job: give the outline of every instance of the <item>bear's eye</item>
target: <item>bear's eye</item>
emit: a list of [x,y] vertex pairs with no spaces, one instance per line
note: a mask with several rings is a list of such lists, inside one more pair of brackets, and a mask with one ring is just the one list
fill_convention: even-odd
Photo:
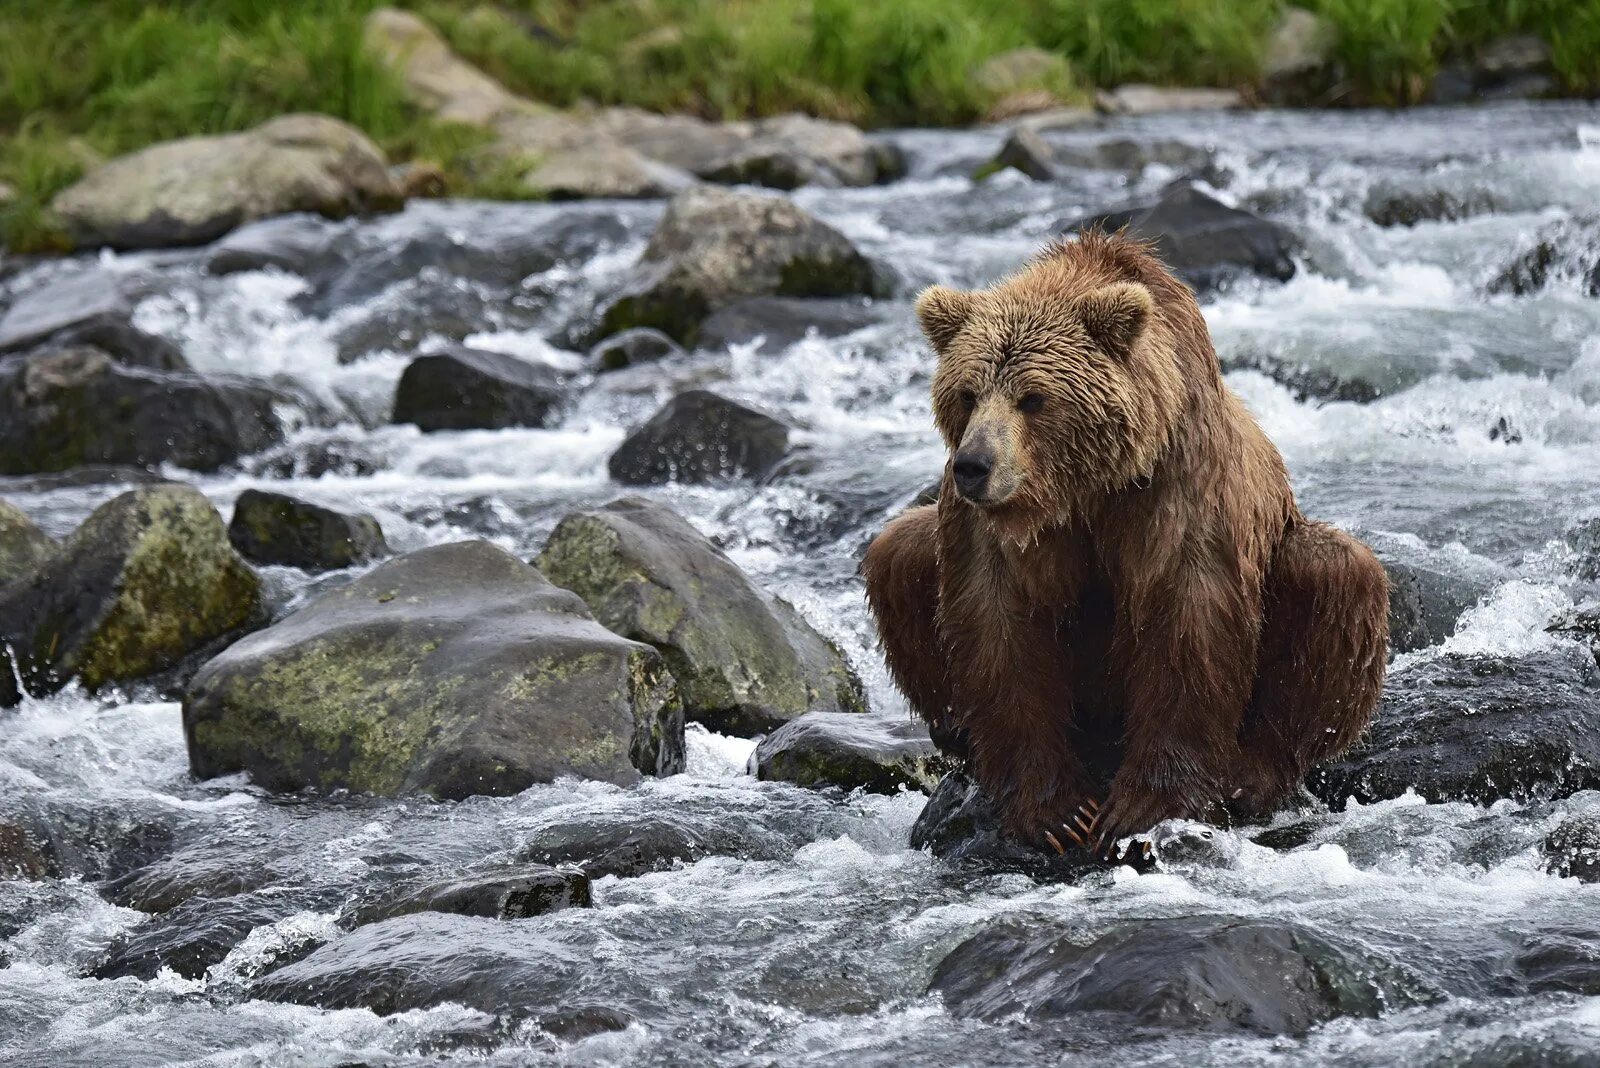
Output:
[[977,401],[975,393],[969,390],[962,390],[959,395],[959,402],[963,410],[970,412],[975,409]]
[[1045,402],[1045,396],[1039,393],[1030,393],[1021,398],[1017,404],[1018,410],[1026,414],[1033,414],[1041,410]]

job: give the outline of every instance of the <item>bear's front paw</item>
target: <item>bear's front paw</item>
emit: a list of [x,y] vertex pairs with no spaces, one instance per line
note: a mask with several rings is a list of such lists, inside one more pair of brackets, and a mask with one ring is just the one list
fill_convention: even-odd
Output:
[[1087,851],[1093,834],[1093,827],[1101,807],[1098,801],[1091,797],[1085,799],[1067,819],[1047,819],[1038,835],[1058,854],[1065,855],[1064,839]]

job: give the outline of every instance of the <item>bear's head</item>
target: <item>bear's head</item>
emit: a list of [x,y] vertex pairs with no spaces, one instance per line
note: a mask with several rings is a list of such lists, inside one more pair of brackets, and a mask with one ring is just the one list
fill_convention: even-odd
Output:
[[965,292],[937,285],[922,292],[917,303],[918,320],[939,358],[932,391],[935,420],[950,451],[947,483],[1003,530],[1024,541],[1046,527],[1067,521],[1091,496],[1115,492],[1149,476],[1173,437],[1185,387],[1170,329],[1151,287],[1149,269],[1165,273],[1138,242],[1096,234],[1053,246],[1018,273],[985,290]]

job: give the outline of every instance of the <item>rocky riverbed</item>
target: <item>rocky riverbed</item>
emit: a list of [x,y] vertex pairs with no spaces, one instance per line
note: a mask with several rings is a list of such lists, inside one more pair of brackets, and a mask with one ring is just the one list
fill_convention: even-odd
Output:
[[[636,199],[521,205],[415,200],[396,213],[335,221],[268,208],[188,220],[174,247],[0,263],[0,1060],[20,1064],[838,1063],[1539,1064],[1591,1064],[1600,1033],[1600,388],[1600,110],[1587,104],[1506,104],[1473,109],[1030,118],[1008,128],[875,134],[856,155],[895,169],[733,186],[766,174],[688,166]],[[1230,380],[1284,451],[1305,509],[1366,536],[1392,570],[1395,656],[1384,706],[1365,747],[1314,774],[1303,806],[1261,826],[1158,828],[1152,861],[1111,869],[1058,861],[999,840],[986,802],[910,721],[878,658],[855,567],[871,534],[927,491],[942,465],[909,298],[928,282],[982,285],[1056,235],[1096,220],[1139,230],[1199,292]],[[333,153],[340,131],[266,132]],[[394,177],[371,172],[372,207],[389,207]],[[137,227],[104,241],[147,245]]]

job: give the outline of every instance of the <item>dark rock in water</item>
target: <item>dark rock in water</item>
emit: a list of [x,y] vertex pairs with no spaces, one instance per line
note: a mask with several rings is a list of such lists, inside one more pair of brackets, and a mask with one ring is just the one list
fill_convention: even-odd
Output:
[[714,312],[744,298],[767,295],[826,297],[873,293],[876,285],[870,263],[844,236],[783,198],[698,186],[674,198],[629,281],[603,315],[602,333],[607,335],[638,326],[655,327],[685,345],[695,343],[701,322]]
[[0,587],[33,574],[55,556],[58,549],[56,542],[36,526],[23,512],[7,502],[0,500]]
[[1184,281],[1198,290],[1209,290],[1236,273],[1250,273],[1284,282],[1295,275],[1293,255],[1299,244],[1293,234],[1283,226],[1238,209],[1231,208],[1189,184],[1183,182],[1169,188],[1155,205],[1145,209],[1112,212],[1075,221],[1064,228],[1070,234],[1094,225],[1110,231],[1126,225],[1134,235],[1153,242],[1160,257]]
[[0,361],[0,473],[18,474],[64,470],[82,464],[124,464],[146,466],[169,462],[192,470],[212,471],[281,440],[282,429],[273,407],[279,397],[271,390],[240,380],[122,366],[95,349],[78,348]]
[[204,495],[189,487],[166,485],[130,491],[101,506],[64,542],[59,553],[34,575],[0,590],[0,707],[17,700],[3,692],[16,671],[35,695],[53,692],[76,676],[87,689],[152,675],[230,639],[257,619],[260,581],[228,543],[221,519]]
[[50,493],[63,489],[120,485],[135,486],[179,483],[147,468],[127,465],[92,464],[74,467],[61,472],[45,472],[32,475],[11,477],[0,480],[0,486],[8,492],[19,494]]
[[1437,644],[1452,635],[1462,614],[1488,592],[1488,583],[1393,559],[1384,559],[1384,565],[1390,584],[1390,645],[1393,652],[1407,652]]
[[882,314],[862,300],[779,297],[757,297],[735,303],[712,314],[701,326],[697,341],[698,348],[714,351],[760,339],[765,352],[778,352],[814,333],[823,339],[845,335],[882,321]]
[[1600,882],[1600,821],[1592,817],[1573,816],[1565,819],[1543,841],[1542,850],[1546,857],[1548,870],[1562,877],[1574,877],[1585,883]]
[[624,1030],[634,1021],[634,1016],[620,1010],[598,1006],[584,1006],[563,1012],[544,1014],[538,1018],[539,1028],[556,1038],[566,1042],[574,1042],[600,1034]]
[[1457,190],[1424,186],[1410,187],[1391,184],[1378,184],[1370,191],[1366,198],[1363,209],[1368,218],[1380,226],[1387,227],[1403,226],[1410,227],[1424,222],[1455,221],[1497,210],[1499,206],[1488,192],[1479,190]]
[[1550,623],[1546,630],[1587,645],[1600,657],[1600,603],[1590,601],[1566,612]]
[[397,888],[358,905],[349,915],[349,924],[358,926],[425,911],[507,920],[528,918],[569,907],[590,907],[590,879],[582,870],[535,866],[515,871],[465,876],[456,879],[436,880]]
[[116,276],[106,270],[91,270],[44,286],[21,296],[0,317],[0,353],[17,351],[43,344],[64,330],[129,325],[133,309]]
[[205,263],[210,274],[219,275],[272,268],[304,276],[326,269],[338,260],[328,247],[341,227],[315,215],[289,215],[262,220],[234,231],[213,245]]
[[1006,169],[1013,169],[1036,181],[1051,181],[1056,175],[1056,150],[1036,129],[1022,124],[1011,131],[995,156],[976,171],[974,178],[981,179]]
[[1424,999],[1416,985],[1390,969],[1303,926],[1229,917],[1157,919],[1119,928],[1084,946],[1080,935],[1057,928],[1003,924],[972,937],[949,954],[936,969],[929,991],[939,993],[952,1014],[998,1021],[1019,1015],[1036,1022],[1058,1021],[1089,1012],[1120,1013],[1132,1025],[1222,1030],[1239,1029],[1268,1035],[1303,1034],[1321,1022],[1343,1016],[1370,1016]]
[[814,712],[794,720],[765,737],[753,755],[758,779],[785,781],[812,787],[835,787],[893,793],[906,788],[932,793],[952,761],[938,752],[921,721]]
[[24,827],[0,820],[0,881],[15,879],[38,880],[53,877],[59,873],[57,864],[47,844],[36,842]]
[[1401,796],[1410,787],[1428,800],[1488,803],[1498,799],[1553,798],[1600,786],[1600,673],[1592,653],[1569,646],[1513,658],[1447,656],[1390,673],[1381,706],[1363,743],[1344,757],[1314,770],[1307,784],[1314,794],[1336,809],[1352,796],[1364,803]]
[[187,979],[199,979],[256,929],[284,918],[295,909],[276,895],[245,895],[219,900],[193,899],[119,937],[89,970],[90,978],[109,979],[131,976],[149,981],[164,967]]
[[768,731],[808,712],[860,712],[866,707],[859,681],[837,648],[820,635],[787,603],[758,588],[726,555],[669,508],[640,498],[623,498],[596,510],[568,515],[557,526],[536,564],[553,582],[582,596],[601,623],[627,638],[652,645],[662,652],[682,694],[686,716],[719,732],[749,735]]
[[393,417],[395,423],[413,423],[425,431],[547,426],[565,398],[556,371],[502,354],[458,346],[417,358],[403,371],[397,390]]
[[230,542],[247,558],[257,563],[287,565],[313,571],[346,568],[388,554],[381,527],[371,515],[343,513],[281,494],[251,489],[239,495],[228,531]]
[[348,789],[383,795],[426,792],[442,798],[512,794],[565,774],[628,785],[645,775],[674,774],[684,766],[682,705],[658,652],[605,631],[575,594],[556,588],[534,569],[486,542],[462,542],[429,548],[393,559],[351,584],[324,593],[277,624],[233,646],[200,670],[184,699],[184,723],[192,770],[202,779],[243,770],[267,790]]
[[1554,279],[1567,280],[1588,296],[1600,296],[1600,216],[1591,216],[1571,220],[1561,220],[1540,229],[1532,246],[1519,254],[1488,284],[1488,292],[1523,296],[1541,291]]
[[1510,963],[1523,980],[1529,993],[1562,992],[1592,997],[1600,994],[1600,932],[1591,926],[1571,925],[1542,930],[1526,937]]
[[944,776],[911,829],[909,843],[913,849],[927,849],[939,858],[992,870],[1021,871],[1039,879],[1070,879],[1101,867],[1098,861],[1067,843],[1068,853],[1063,857],[1017,841],[1003,831],[998,810],[966,771],[956,770]]
[[768,415],[706,390],[690,390],[674,397],[644,424],[630,433],[609,460],[609,474],[618,482],[634,485],[662,484],[667,482],[704,483],[730,479],[761,480],[771,473],[789,452],[789,427]]
[[384,469],[388,461],[367,441],[359,437],[338,433],[312,439],[299,435],[294,439],[249,458],[241,465],[245,472],[258,477],[278,479],[314,479],[329,475],[345,477],[366,477]]
[[541,301],[523,293],[502,294],[451,280],[429,280],[425,278],[410,281],[349,317],[342,317],[342,324],[331,335],[340,365],[355,363],[375,353],[416,354],[422,350],[458,346],[474,333],[529,329],[537,325]]
[[641,327],[623,331],[602,341],[591,350],[590,355],[594,368],[601,372],[618,370],[645,363],[656,362],[682,353],[681,346],[659,331],[645,327]]
[[1328,369],[1288,362],[1275,353],[1248,352],[1228,355],[1221,360],[1224,372],[1256,370],[1289,390],[1297,401],[1370,403],[1386,394],[1383,386],[1364,378]]
[[705,830],[665,816],[629,820],[623,823],[589,822],[546,828],[526,853],[529,859],[552,865],[578,865],[592,880],[607,876],[632,877],[695,862],[707,856],[741,853],[740,842],[719,840]]

